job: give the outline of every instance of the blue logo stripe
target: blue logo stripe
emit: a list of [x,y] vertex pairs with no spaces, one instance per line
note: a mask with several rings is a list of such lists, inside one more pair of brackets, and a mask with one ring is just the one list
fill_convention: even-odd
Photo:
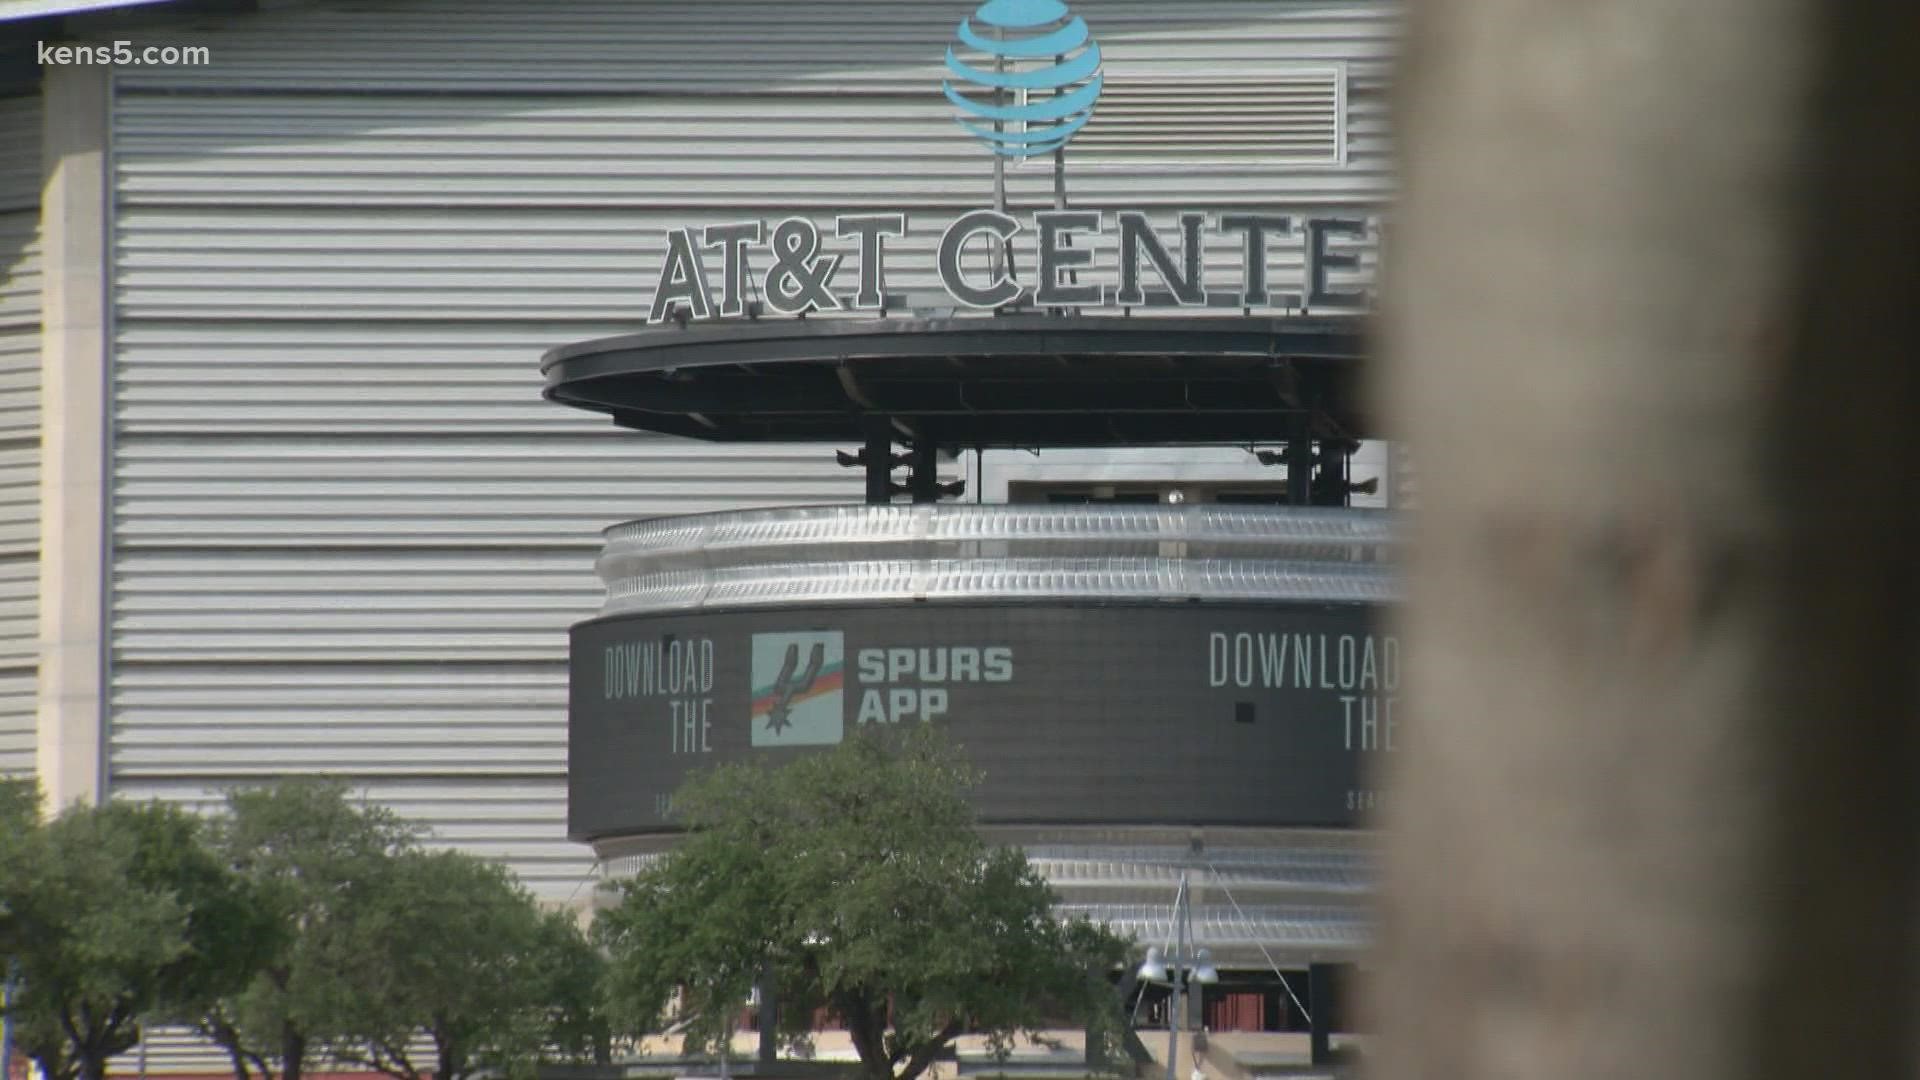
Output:
[[1058,0],[987,0],[977,11],[977,16],[989,24],[1012,29],[1031,28],[1051,24],[1067,17],[1069,12],[1065,4]]
[[998,107],[969,99],[955,90],[951,82],[943,82],[944,92],[950,101],[981,119],[1009,122],[1037,122],[1063,119],[1091,109],[1099,97],[1103,78],[1097,75],[1091,82],[1068,93],[1019,106]]
[[1064,142],[1091,119],[1093,113],[1089,112],[1061,124],[1024,131],[1007,131],[997,132],[991,127],[960,121],[961,125],[977,137],[992,143],[1016,144],[1006,152],[1016,154],[1028,151],[1023,148],[1045,143],[1050,147]]
[[1013,58],[1031,58],[1063,55],[1076,49],[1087,41],[1090,34],[1085,20],[1076,16],[1068,25],[1056,31],[1035,37],[997,41],[982,36],[972,29],[970,20],[962,20],[957,35],[962,43],[985,53]]
[[1053,89],[1078,82],[1096,74],[1102,61],[1099,48],[1096,43],[1078,56],[1053,66],[1003,74],[976,68],[959,60],[950,46],[946,55],[946,66],[951,73],[963,80],[988,87],[1031,89]]

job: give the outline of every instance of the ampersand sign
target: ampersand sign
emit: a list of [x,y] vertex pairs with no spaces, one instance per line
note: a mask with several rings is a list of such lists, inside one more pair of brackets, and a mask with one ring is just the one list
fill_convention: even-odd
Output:
[[818,231],[812,222],[802,218],[789,218],[779,224],[772,233],[771,246],[775,262],[765,275],[764,292],[770,307],[780,314],[801,314],[811,309],[840,310],[843,306],[828,287],[841,262],[841,255],[819,255],[820,239]]

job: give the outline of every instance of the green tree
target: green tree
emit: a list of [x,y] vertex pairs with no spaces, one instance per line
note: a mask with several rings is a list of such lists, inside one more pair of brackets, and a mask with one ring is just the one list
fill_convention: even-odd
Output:
[[41,798],[35,779],[22,777],[0,777],[0,824],[6,827],[7,833],[0,836],[0,842],[5,842],[5,835],[11,835],[19,830],[30,827],[38,821]]
[[10,1011],[14,1022],[17,1051],[38,1066],[45,1080],[78,1080],[78,1064],[66,1033],[62,1028],[51,1006],[21,987],[16,990]]
[[548,1054],[559,1060],[574,1063],[608,1065],[612,1063],[612,1029],[601,998],[607,970],[606,956],[589,938],[574,915],[566,911],[550,911],[543,914],[538,951],[539,977],[546,989]]
[[[351,1036],[336,1047],[336,1056],[402,1080],[466,1080],[480,1070],[511,1075],[528,1075],[536,1062],[553,1054],[562,1023],[569,1041],[581,1041],[561,980],[578,977],[584,940],[569,920],[543,912],[535,899],[501,865],[463,852],[403,852],[355,916],[353,952],[384,961],[360,968]],[[418,1061],[411,1044],[424,1031],[436,1049],[433,1061]]]
[[0,969],[4,969],[5,958],[13,953],[21,933],[19,920],[14,911],[30,869],[35,863],[31,853],[36,845],[44,840],[38,813],[41,799],[36,781],[29,779],[0,777]]
[[772,974],[785,1017],[802,1020],[813,1003],[827,1004],[846,1025],[868,1078],[913,1080],[964,1031],[986,1032],[998,1043],[1048,1020],[1109,1019],[1115,1004],[1103,978],[1126,955],[1127,943],[1083,920],[1063,924],[1053,915],[1054,894],[1017,849],[988,847],[980,838],[963,792],[977,779],[934,729],[922,727],[896,737],[867,734],[775,770],[751,764],[721,767],[691,781],[674,801],[690,832],[675,849],[619,888],[622,901],[595,924],[611,954],[608,999],[624,1031],[651,1030],[675,998],[692,1049],[716,1046],[764,969]]
[[46,826],[28,854],[25,872],[16,874],[8,904],[15,927],[15,953],[22,978],[23,1030],[42,1061],[55,1062],[46,1029],[50,1023],[66,1038],[71,1066],[83,1080],[101,1080],[109,1058],[134,1046],[143,1019],[175,1014],[240,984],[248,977],[274,932],[245,885],[204,845],[200,820],[173,806],[115,802],[98,807],[75,805]]
[[413,850],[419,830],[386,809],[354,798],[345,784],[330,780],[303,778],[228,793],[226,816],[216,820],[216,842],[222,855],[256,890],[261,911],[285,931],[247,985],[215,1001],[194,1019],[199,1029],[228,1052],[236,1077],[246,1080],[251,1073],[270,1075],[269,1062],[278,1066],[282,1080],[299,1080],[309,1058],[348,1035],[358,1007],[356,977],[367,970],[384,970],[388,958],[358,951],[365,937],[354,928],[360,912],[375,903],[400,853]]
[[[12,961],[22,934],[21,919],[15,914],[32,867],[37,864],[32,854],[34,846],[44,841],[39,814],[41,795],[33,779],[0,777],[0,980],[8,980],[13,973]],[[40,1061],[35,1051],[40,1040],[30,1040],[25,1033],[25,1003],[20,988],[10,987],[13,992],[4,998],[6,1019],[15,1026],[16,1047],[31,1060]],[[52,1080],[71,1080],[57,1074],[58,1061],[45,1073]],[[56,1052],[66,1044],[63,1037],[55,1042]],[[11,1063],[0,1059],[0,1071]],[[41,1025],[49,1030],[58,1031],[50,1025]]]

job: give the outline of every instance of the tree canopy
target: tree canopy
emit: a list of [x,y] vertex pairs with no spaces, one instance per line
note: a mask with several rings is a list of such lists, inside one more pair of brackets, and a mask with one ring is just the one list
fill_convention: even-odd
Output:
[[846,1024],[867,1076],[882,1080],[912,1080],[963,1032],[986,1032],[998,1042],[1048,1021],[1108,1019],[1114,1003],[1103,976],[1124,957],[1127,945],[1100,926],[1055,918],[1051,890],[1018,849],[989,847],[978,834],[965,792],[977,778],[936,730],[922,726],[899,734],[864,733],[835,748],[775,769],[748,763],[717,768],[691,781],[674,799],[689,833],[676,847],[619,887],[619,905],[601,915],[594,930],[610,952],[609,998],[617,1021],[629,1032],[653,1031],[673,1001],[692,1048],[710,1048],[733,1024],[755,983],[770,974],[785,1018],[803,1023],[814,1004],[825,1004]]
[[[359,1064],[408,1080],[466,1080],[478,1071],[524,1076],[538,1060],[609,1060],[609,1034],[598,996],[604,961],[570,914],[548,911],[504,867],[473,855],[422,849],[420,829],[330,780],[298,779],[229,793],[226,814],[203,818],[163,804],[123,802],[71,807],[51,822],[41,822],[35,784],[0,779],[0,963],[15,957],[22,979],[6,1004],[22,1049],[51,1080],[99,1080],[110,1057],[135,1047],[143,1024],[190,1024],[227,1052],[237,1080],[297,1080],[310,1062]],[[423,1033],[436,1045],[432,1061],[415,1061],[413,1043]]]
[[[598,975],[581,933],[566,914],[542,912],[534,898],[501,866],[468,854],[450,851],[406,851],[397,856],[358,911],[352,927],[353,952],[382,958],[382,964],[365,966],[354,983],[356,1005],[343,1021],[347,1032],[334,1052],[343,1061],[361,1064],[401,1080],[466,1080],[479,1070],[522,1076],[544,1057],[592,1054],[593,1043],[572,1030],[581,1020],[568,1008],[572,980],[583,980],[590,994]],[[424,1031],[436,1050],[432,1061],[418,1060],[411,1044]]]
[[15,911],[27,876],[33,863],[32,850],[42,839],[39,824],[40,794],[36,783],[29,779],[0,777],[0,956],[11,955],[22,931],[19,915]]
[[288,931],[261,961],[250,980],[194,1018],[201,1031],[227,1050],[238,1076],[267,1071],[267,1062],[277,1063],[283,1080],[299,1080],[308,1058],[345,1035],[358,1004],[358,992],[348,975],[363,970],[386,971],[386,957],[360,950],[365,937],[354,930],[358,918],[371,907],[395,856],[413,849],[421,831],[385,808],[354,798],[342,782],[300,778],[228,793],[228,813],[215,821],[215,842],[223,858],[255,889],[263,912]]
[[247,887],[201,842],[202,821],[180,809],[158,803],[115,803],[71,807],[50,823],[9,845],[18,861],[8,873],[5,891],[11,929],[9,946],[21,977],[20,998],[12,1009],[22,1020],[23,1045],[51,1071],[71,1070],[85,1080],[100,1080],[110,1057],[134,1046],[143,1019],[191,1009],[241,984],[277,932]]

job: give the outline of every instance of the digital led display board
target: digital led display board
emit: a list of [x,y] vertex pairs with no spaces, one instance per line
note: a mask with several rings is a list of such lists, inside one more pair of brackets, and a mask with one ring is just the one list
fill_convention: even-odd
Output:
[[1374,805],[1366,767],[1405,742],[1395,715],[1402,657],[1376,606],[1360,604],[983,604],[922,603],[619,616],[586,622],[572,628],[569,834],[580,840],[672,830],[671,796],[692,772],[718,763],[754,759],[777,763],[833,746],[864,726],[932,722],[945,728],[985,777],[973,797],[983,823],[1345,826]]

